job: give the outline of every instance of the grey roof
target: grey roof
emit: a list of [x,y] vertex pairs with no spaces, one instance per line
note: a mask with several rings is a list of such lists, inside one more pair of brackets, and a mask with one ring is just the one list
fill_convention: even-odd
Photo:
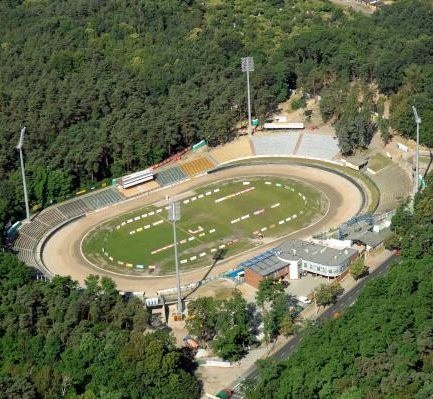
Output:
[[354,240],[359,241],[373,248],[375,247],[391,236],[392,234],[391,230],[389,228],[385,228],[378,232],[369,231],[361,233],[362,234],[350,236],[350,239]]
[[279,258],[290,260],[302,259],[324,265],[333,266],[339,265],[350,259],[351,256],[355,255],[357,251],[351,248],[340,250],[310,242],[295,239],[286,241],[277,248],[277,251],[281,251]]
[[368,159],[364,157],[360,156],[352,156],[350,157],[346,157],[346,161],[352,164],[353,165],[360,166],[364,165],[368,163]]
[[286,241],[272,251],[273,253],[268,256],[264,259],[256,261],[248,267],[255,272],[263,276],[266,276],[275,272],[286,266],[291,261],[298,261],[302,259],[322,265],[327,266],[337,266],[347,263],[351,257],[357,253],[356,249],[348,248],[343,250],[339,250],[313,243],[295,239]]
[[250,269],[259,274],[263,276],[266,276],[275,272],[281,269],[286,266],[287,266],[288,262],[280,260],[276,255],[272,255],[264,260],[258,262],[251,266],[250,265]]

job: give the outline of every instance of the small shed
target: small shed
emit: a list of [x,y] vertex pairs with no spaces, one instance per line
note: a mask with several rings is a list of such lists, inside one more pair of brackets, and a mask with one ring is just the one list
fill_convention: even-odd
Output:
[[368,159],[363,157],[351,157],[343,160],[346,166],[350,168],[358,171],[363,169],[367,167],[368,161]]

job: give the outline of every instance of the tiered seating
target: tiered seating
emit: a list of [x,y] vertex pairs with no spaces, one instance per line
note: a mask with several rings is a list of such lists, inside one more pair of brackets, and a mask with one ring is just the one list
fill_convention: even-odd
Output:
[[299,137],[299,133],[294,132],[289,134],[281,134],[269,136],[261,136],[253,137],[252,140],[254,147],[254,151],[256,155],[292,155]]
[[37,219],[43,223],[53,227],[57,225],[66,220],[65,216],[56,208],[54,207],[43,211],[37,216]]
[[20,232],[20,233],[17,239],[15,240],[14,245],[14,249],[18,251],[23,250],[33,250],[36,245],[37,241],[36,239]]
[[405,171],[395,164],[391,164],[391,165],[379,171],[376,175],[372,175],[371,177],[378,187],[381,194],[379,207],[378,210],[383,211],[396,208],[399,203],[406,199],[410,192],[412,184],[408,176]]
[[165,186],[170,185],[182,180],[186,179],[186,175],[184,171],[179,167],[176,166],[162,171],[156,174],[156,178],[155,179],[161,186]]
[[76,199],[69,202],[59,205],[57,209],[63,213],[66,217],[67,218],[71,218],[82,215],[92,210],[82,199]]
[[296,153],[296,155],[318,158],[329,160],[331,160],[339,153],[338,142],[337,140],[328,135],[324,135],[311,133],[304,133],[303,138]]
[[18,258],[27,265],[35,267],[39,266],[38,265],[33,250],[23,249],[21,249],[17,254]]
[[106,189],[101,191],[98,191],[90,195],[83,197],[82,199],[90,209],[95,210],[121,201],[125,198],[113,187],[113,188]]
[[36,218],[29,223],[28,224],[24,224],[20,230],[20,235],[25,234],[33,238],[38,240],[39,239],[50,229],[47,225],[42,223]]
[[201,173],[214,167],[214,164],[206,157],[200,157],[200,158],[193,160],[190,161],[182,165],[181,166],[182,169],[187,175],[192,176]]

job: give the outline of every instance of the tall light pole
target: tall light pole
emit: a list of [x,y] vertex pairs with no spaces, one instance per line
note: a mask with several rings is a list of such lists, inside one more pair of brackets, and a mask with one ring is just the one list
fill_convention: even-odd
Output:
[[414,195],[418,192],[419,188],[419,128],[421,123],[421,119],[418,114],[416,109],[415,106],[412,106],[412,109],[417,127],[416,138],[416,154],[415,169],[414,190]]
[[176,221],[180,221],[180,206],[179,202],[170,202],[169,205],[168,215],[168,219],[172,222],[173,226],[174,251],[175,260],[176,278],[177,292],[178,296],[177,301],[177,309],[179,313],[183,312],[182,300],[181,296],[180,279],[179,267],[178,256],[177,242],[176,229]]
[[250,90],[249,73],[254,71],[254,61],[253,57],[243,57],[245,58],[241,58],[241,67],[243,72],[246,72],[247,78],[247,87],[248,115],[248,134],[251,139],[252,131],[251,110]]
[[30,223],[30,215],[28,199],[26,182],[23,155],[22,149],[23,145],[24,138],[24,134],[26,130],[26,127],[21,128],[20,137],[17,147],[15,148],[19,150],[21,167],[23,185],[26,214],[26,221]]

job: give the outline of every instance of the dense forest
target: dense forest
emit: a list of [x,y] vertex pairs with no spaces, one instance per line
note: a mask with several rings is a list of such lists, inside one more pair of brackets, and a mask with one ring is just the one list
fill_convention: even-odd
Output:
[[[428,23],[433,15],[431,2],[424,0],[403,0],[370,16],[340,9],[325,1],[275,0],[230,0],[226,1],[178,0],[76,0],[42,0],[36,1],[8,0],[0,2],[0,191],[0,213],[2,222],[18,219],[23,213],[18,154],[15,148],[21,126],[27,126],[27,134],[24,146],[31,203],[45,206],[68,195],[72,191],[100,180],[152,164],[204,137],[212,146],[230,140],[236,135],[234,126],[246,117],[245,78],[240,69],[240,57],[250,55],[255,58],[255,70],[252,75],[253,113],[263,122],[279,103],[289,97],[294,89],[322,97],[321,114],[335,124],[342,152],[350,152],[357,147],[367,145],[376,127],[370,117],[372,110],[379,113],[379,127],[387,140],[389,124],[407,137],[415,134],[410,105],[415,104],[422,116],[421,141],[433,146],[432,124],[433,114],[433,25]],[[384,95],[391,99],[391,118],[384,114]]]
[[56,277],[49,282],[35,280],[31,269],[24,265],[11,255],[0,253],[0,399],[37,399],[41,398],[96,399],[137,399],[172,398],[175,391],[177,398],[192,399],[200,397],[198,383],[193,374],[196,366],[189,352],[176,348],[172,337],[164,331],[149,332],[149,315],[138,298],[127,299],[119,295],[112,280],[89,275],[84,289],[78,287],[77,283],[68,278]]
[[394,245],[401,248],[401,262],[394,265],[385,277],[375,279],[368,284],[355,304],[345,312],[341,318],[328,322],[323,326],[309,330],[297,351],[286,361],[279,363],[267,361],[260,365],[262,377],[260,384],[247,395],[248,399],[307,398],[324,398],[335,399],[394,398],[427,399],[433,397],[433,192],[433,175],[429,175],[429,186],[415,198],[414,210],[403,206],[393,219]]

